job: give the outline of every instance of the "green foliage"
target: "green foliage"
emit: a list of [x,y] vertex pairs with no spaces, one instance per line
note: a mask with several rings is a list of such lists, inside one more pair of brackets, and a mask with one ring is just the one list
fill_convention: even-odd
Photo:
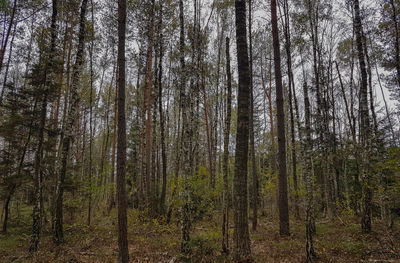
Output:
[[273,195],[276,193],[277,187],[277,177],[278,177],[277,173],[272,173],[269,169],[263,176],[263,178],[261,182],[264,193],[268,195]]
[[179,197],[173,200],[173,206],[176,210],[180,208],[183,204],[187,202],[185,190],[189,191],[189,205],[191,220],[193,222],[200,220],[206,216],[210,216],[214,208],[214,203],[218,195],[218,189],[221,184],[217,182],[217,186],[214,191],[210,186],[210,174],[204,166],[200,166],[198,171],[196,175],[190,176],[187,180],[183,177],[178,178],[177,180],[174,180],[170,183],[173,190],[175,187]]
[[189,244],[191,248],[191,258],[192,262],[201,262],[206,257],[214,255],[217,251],[218,249],[218,245],[212,237],[206,233],[203,233],[203,232],[198,235],[193,236],[191,239]]

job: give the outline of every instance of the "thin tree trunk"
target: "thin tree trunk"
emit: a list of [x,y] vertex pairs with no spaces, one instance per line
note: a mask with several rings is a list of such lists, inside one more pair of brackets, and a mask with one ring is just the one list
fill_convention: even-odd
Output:
[[392,144],[394,144],[398,142],[398,139],[395,134],[394,130],[394,126],[393,126],[389,110],[388,105],[383,89],[379,73],[377,64],[375,62],[375,68],[378,80],[379,85],[384,103],[385,107],[386,115],[386,117],[388,121],[392,135],[392,140],[393,140]]
[[151,135],[152,125],[151,127],[152,119],[152,112],[151,108],[152,102],[152,92],[153,80],[152,65],[153,59],[154,17],[154,0],[152,0],[151,9],[151,14],[150,23],[148,31],[148,36],[149,44],[147,52],[147,59],[146,78],[145,82],[147,86],[145,93],[145,99],[146,111],[147,115],[145,123],[145,180],[146,184],[145,186],[147,205],[153,211],[154,198],[154,194],[152,190],[154,182],[153,181],[153,176],[151,172],[151,154],[152,144]]
[[[319,2],[308,0],[308,10],[309,22],[311,33],[312,50],[313,58],[313,67],[315,82],[315,87],[317,107],[316,115],[315,120],[316,124],[315,125],[318,132],[319,141],[319,145],[323,148],[325,141],[325,132],[323,111],[323,100],[321,92],[320,60],[319,44],[318,31],[318,18]],[[327,191],[327,175],[325,169],[321,169],[320,176],[322,182],[321,185],[321,190],[322,208],[324,215],[328,214],[329,205]],[[317,5],[315,12],[314,10],[314,4]],[[324,160],[323,165],[326,166],[326,160]],[[323,157],[327,156],[326,152]]]
[[8,193],[7,197],[5,201],[4,208],[4,217],[2,229],[2,232],[5,233],[7,232],[7,228],[9,213],[9,206],[11,199],[12,195],[13,195],[16,188],[16,186],[15,184],[11,186],[11,188]]
[[43,152],[44,130],[46,121],[47,105],[47,95],[49,94],[44,94],[42,101],[40,117],[40,124],[38,142],[35,158],[34,171],[34,188],[35,202],[32,215],[33,219],[32,232],[31,242],[29,252],[36,252],[39,248],[41,229],[42,218],[41,217],[41,212],[43,204],[42,201],[42,176],[41,163]]
[[289,9],[288,2],[289,1],[285,0],[283,4],[284,12],[284,18],[285,18],[284,22],[285,47],[287,60],[288,76],[288,89],[289,103],[290,123],[291,147],[292,167],[292,171],[294,191],[294,202],[295,214],[296,218],[300,218],[299,207],[299,196],[298,192],[297,169],[297,165],[296,146],[295,139],[294,114],[293,103],[295,95],[292,92],[292,85],[294,90],[294,83],[292,67],[292,60],[291,47],[290,32]]
[[312,167],[312,149],[311,126],[311,118],[310,103],[309,99],[307,82],[304,81],[303,89],[305,110],[305,125],[306,139],[304,144],[305,152],[305,164],[304,175],[306,186],[306,262],[312,262],[315,256],[313,240],[314,225],[313,218],[313,190]]
[[229,177],[229,139],[230,135],[231,115],[231,109],[232,91],[231,78],[230,57],[230,41],[228,37],[226,39],[226,69],[227,79],[226,112],[225,122],[224,141],[223,168],[223,179],[224,183],[223,202],[223,211],[222,234],[222,251],[225,253],[229,253],[229,238],[228,234],[229,226],[229,202],[230,198],[229,191],[229,185],[228,181]]
[[116,74],[116,79],[117,79],[115,88],[114,111],[113,132],[113,139],[112,150],[111,163],[110,184],[110,194],[108,202],[108,214],[110,213],[113,207],[115,207],[115,193],[114,195],[115,187],[115,157],[116,153],[117,137],[117,130],[118,108],[118,83],[119,69],[117,65]]
[[343,97],[345,103],[345,107],[349,122],[351,133],[352,131],[353,141],[354,142],[356,141],[355,138],[356,135],[355,134],[353,131],[355,130],[352,125],[352,120],[349,109],[348,102],[346,96],[344,87],[341,75],[338,64],[339,63],[335,62],[338,75],[339,79],[339,81]]
[[[23,148],[21,157],[18,166],[16,175],[20,175],[22,170],[25,158],[33,131],[33,118],[30,122],[29,126],[29,130],[27,138]],[[17,185],[16,184],[12,184],[10,188],[7,196],[4,202],[4,211],[3,232],[7,232],[7,228],[8,216],[9,210],[8,209],[11,198],[17,187]],[[36,110],[37,104],[37,100],[36,98],[33,107],[33,112],[37,111]]]
[[162,97],[162,93],[163,85],[162,87],[163,63],[163,35],[162,30],[163,20],[163,11],[162,0],[159,7],[160,9],[160,17],[159,28],[160,32],[159,41],[159,71],[158,80],[159,92],[158,96],[160,121],[161,148],[162,170],[162,186],[160,202],[160,211],[163,212],[165,211],[166,190],[167,184],[167,159],[165,141],[165,135],[164,126],[165,124],[162,103],[163,105]]
[[360,132],[362,148],[361,159],[361,164],[362,194],[362,212],[361,227],[363,232],[367,233],[371,232],[371,212],[372,192],[370,182],[369,156],[370,150],[370,123],[368,107],[368,83],[366,66],[364,58],[364,52],[362,40],[362,26],[360,14],[359,0],[354,0],[354,9],[355,13],[354,20],[354,27],[356,38],[357,48],[361,74],[360,97],[360,119],[361,123]]
[[14,25],[13,34],[11,39],[10,46],[9,54],[6,67],[6,70],[4,74],[4,78],[2,90],[0,96],[0,106],[2,105],[3,99],[4,94],[6,85],[7,85],[7,81],[9,69],[10,64],[11,60],[13,47],[13,43],[15,38],[17,25],[19,23],[15,23]]
[[375,136],[379,135],[378,134],[378,125],[374,104],[373,88],[372,79],[372,68],[369,55],[367,44],[367,38],[364,33],[363,31],[361,32],[362,36],[363,47],[364,49],[366,62],[367,66],[368,84],[369,101],[369,105],[372,117],[374,132]]
[[78,46],[75,64],[73,68],[73,72],[70,90],[70,106],[66,117],[65,130],[64,136],[62,140],[62,145],[59,171],[56,194],[57,198],[56,202],[55,217],[54,241],[56,244],[60,244],[64,242],[63,225],[63,202],[64,182],[67,170],[67,164],[69,157],[71,144],[73,140],[73,132],[76,122],[79,105],[78,87],[81,70],[84,60],[83,56],[85,37],[85,20],[87,4],[87,0],[83,0],[82,3],[81,8],[78,38]]
[[272,59],[270,59],[269,68],[269,91],[267,95],[269,111],[270,127],[271,147],[271,166],[272,174],[275,174],[276,170],[276,159],[275,138],[275,130],[273,114],[273,110],[272,91]]
[[43,153],[44,133],[46,122],[47,108],[48,96],[51,91],[49,87],[46,87],[47,81],[48,71],[52,69],[54,61],[57,34],[56,30],[57,10],[57,0],[53,0],[52,3],[51,32],[50,49],[50,53],[46,57],[46,62],[44,72],[44,77],[42,86],[44,86],[44,92],[42,100],[41,110],[40,117],[40,124],[39,129],[37,149],[35,157],[34,172],[34,184],[35,202],[32,215],[33,219],[32,232],[31,242],[29,250],[31,252],[36,252],[39,248],[41,230],[42,218],[43,203],[42,192],[42,170],[41,165]]
[[1,72],[3,64],[3,62],[7,46],[9,37],[11,33],[15,15],[17,6],[17,0],[14,0],[13,5],[10,21],[4,41],[2,44],[0,51],[0,72]]
[[249,122],[250,156],[251,163],[252,185],[252,199],[251,203],[253,212],[252,219],[252,229],[255,231],[257,227],[258,201],[258,179],[256,162],[255,153],[254,125],[254,98],[253,75],[253,60],[252,37],[252,2],[253,1],[249,0],[248,4],[249,6],[249,19],[248,17],[249,23],[248,27],[249,33],[249,60],[250,82],[250,111]]
[[212,146],[209,123],[207,105],[207,97],[205,87],[205,74],[202,66],[201,75],[201,85],[203,93],[204,111],[206,127],[207,142],[208,158],[209,163],[210,181],[210,186],[215,189],[215,180],[213,170],[213,161]]
[[395,50],[394,54],[395,54],[396,67],[398,87],[400,87],[400,40],[398,24],[398,14],[397,14],[395,5],[394,0],[390,0],[390,6],[391,4],[393,14],[392,15],[392,19],[394,24],[395,34],[395,43],[394,48],[395,46]]
[[[89,110],[89,179],[89,186],[88,207],[87,224],[89,225],[91,224],[92,208],[92,165],[93,159],[92,161],[93,141],[93,95],[95,95],[94,90],[93,84],[94,80],[93,61],[94,39],[94,29],[92,32],[92,38],[91,45],[89,50],[90,60],[90,87]],[[91,18],[92,26],[95,27],[94,16],[94,9],[93,0],[91,0]]]
[[180,33],[179,42],[180,64],[181,69],[180,76],[180,97],[179,106],[182,117],[182,128],[181,143],[184,162],[183,172],[184,180],[184,188],[181,193],[183,201],[183,205],[180,207],[181,221],[181,253],[187,256],[190,252],[190,227],[191,225],[190,218],[189,197],[188,180],[192,173],[191,142],[190,144],[191,129],[189,121],[188,112],[187,108],[192,107],[191,94],[186,92],[186,79],[185,56],[185,52],[184,13],[183,0],[179,0],[179,11]]

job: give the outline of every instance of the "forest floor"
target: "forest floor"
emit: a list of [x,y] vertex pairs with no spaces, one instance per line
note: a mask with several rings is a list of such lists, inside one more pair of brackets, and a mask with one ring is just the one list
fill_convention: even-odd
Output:
[[[57,247],[53,245],[49,231],[44,230],[40,251],[35,256],[31,256],[28,252],[31,225],[30,208],[21,209],[17,218],[15,214],[11,219],[8,234],[0,233],[0,262],[117,262],[117,254],[116,210],[109,216],[99,216],[93,220],[94,226],[78,225],[65,225],[65,243],[61,246]],[[374,232],[367,235],[361,234],[359,225],[354,218],[342,216],[331,220],[318,220],[315,238],[315,250],[318,257],[316,262],[400,262],[400,227],[397,221],[393,230],[387,231],[379,221],[373,222]],[[174,223],[168,225],[156,220],[150,220],[137,211],[128,210],[129,242],[129,251],[131,262],[182,262],[179,255],[180,239],[180,228]],[[280,237],[278,233],[279,226],[276,218],[260,217],[257,231],[251,231],[251,244],[252,254],[255,262],[305,262],[305,228],[302,220],[291,220],[291,237]],[[194,224],[191,235],[191,243],[192,251],[191,258],[185,262],[231,262],[231,258],[220,253],[221,242],[220,223],[219,215],[212,218],[208,218]],[[85,220],[81,217],[73,220]],[[230,239],[233,230],[231,228]]]

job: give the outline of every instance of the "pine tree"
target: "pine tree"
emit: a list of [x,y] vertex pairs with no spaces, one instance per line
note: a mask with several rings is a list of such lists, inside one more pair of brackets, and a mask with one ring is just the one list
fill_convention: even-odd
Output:
[[246,0],[235,0],[235,7],[236,42],[237,50],[237,55],[239,82],[238,96],[236,145],[234,178],[233,185],[234,222],[234,243],[233,254],[236,261],[243,262],[250,260],[250,241],[248,225],[248,215],[247,170],[248,152],[249,130],[249,113],[250,91],[250,80],[248,52],[246,22]]

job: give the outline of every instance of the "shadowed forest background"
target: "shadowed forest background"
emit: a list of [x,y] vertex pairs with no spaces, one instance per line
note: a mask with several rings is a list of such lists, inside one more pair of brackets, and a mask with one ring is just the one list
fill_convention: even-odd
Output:
[[400,0],[38,0],[0,0],[0,223],[0,262],[371,262],[400,262]]

